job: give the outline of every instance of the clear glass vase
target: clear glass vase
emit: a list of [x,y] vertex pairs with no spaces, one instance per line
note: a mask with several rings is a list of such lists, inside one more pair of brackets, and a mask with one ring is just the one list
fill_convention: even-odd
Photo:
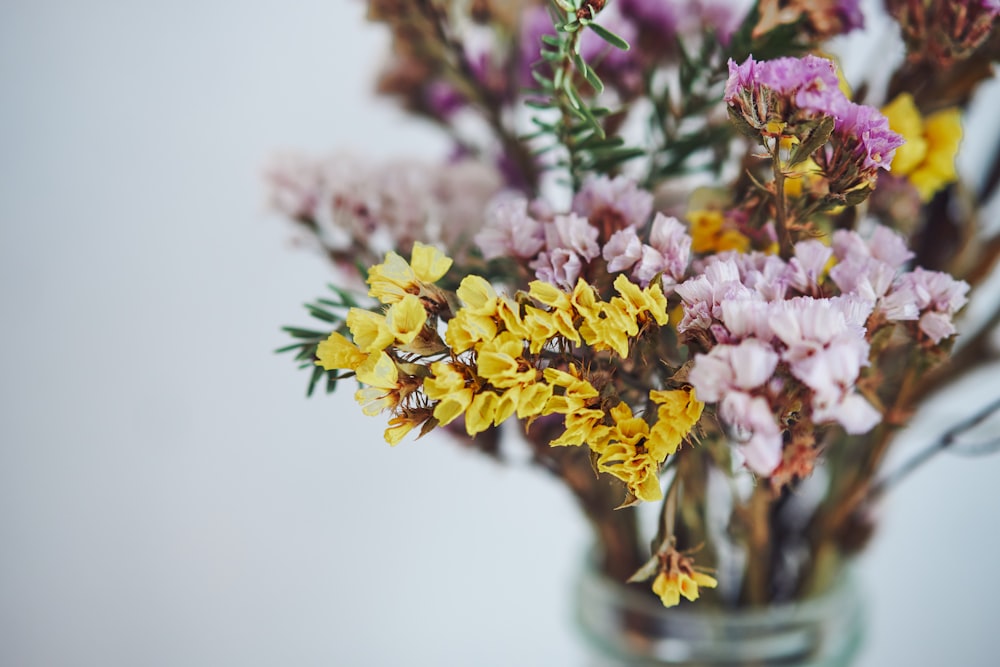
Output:
[[655,666],[744,667],[782,666],[787,667],[846,667],[853,664],[860,647],[864,623],[861,593],[854,576],[848,570],[834,588],[823,595],[803,601],[749,610],[732,611],[684,601],[679,607],[665,608],[657,599],[639,588],[611,580],[593,567],[586,567],[579,581],[577,603],[578,622],[590,649],[590,667],[651,667]]

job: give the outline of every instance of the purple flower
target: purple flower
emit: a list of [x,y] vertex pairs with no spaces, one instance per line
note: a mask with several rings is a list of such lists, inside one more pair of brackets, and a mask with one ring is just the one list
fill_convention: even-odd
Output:
[[536,260],[529,264],[530,268],[535,269],[537,279],[562,287],[567,290],[571,290],[575,284],[581,273],[583,265],[579,256],[571,250],[563,249],[556,249],[550,252],[542,252]]
[[489,205],[486,212],[486,219],[483,229],[475,236],[475,241],[482,251],[484,258],[491,259],[510,256],[525,259],[536,256],[545,244],[542,224],[528,214],[528,201],[522,197],[512,196],[503,196],[494,199]]
[[760,84],[767,87],[780,94],[790,96],[799,108],[830,116],[836,116],[835,109],[847,99],[839,88],[839,81],[834,63],[827,59],[811,55],[807,55],[801,58],[786,57],[758,63],[758,80]]
[[600,255],[600,247],[597,242],[598,230],[589,223],[587,219],[574,213],[570,213],[566,215],[557,215],[552,222],[545,224],[544,229],[545,246],[549,252],[559,249],[571,250],[587,261],[591,260]]
[[608,262],[607,271],[614,273],[628,270],[643,257],[643,245],[636,233],[634,227],[628,227],[614,233],[604,247],[602,251],[602,256]]
[[935,344],[956,332],[952,319],[953,315],[966,304],[968,300],[966,295],[970,288],[968,282],[956,280],[946,273],[925,270],[918,266],[913,272],[902,274],[893,290],[906,294],[920,314],[918,327]]
[[650,244],[643,246],[641,259],[633,272],[634,277],[644,286],[648,285],[656,275],[662,273],[667,280],[668,285],[672,285],[684,278],[690,258],[691,238],[687,233],[686,229],[676,218],[657,213],[650,234]]
[[731,103],[745,92],[755,90],[759,84],[758,64],[750,55],[743,64],[738,65],[731,57],[728,62],[729,76],[726,83],[724,94],[724,102]]
[[653,194],[639,188],[634,180],[621,176],[610,179],[606,175],[587,180],[573,199],[572,211],[588,218],[591,224],[601,230],[605,230],[605,239],[609,238],[615,231],[644,224],[648,219],[653,209]]
[[781,430],[776,422],[770,405],[764,397],[750,395],[743,392],[735,391],[727,394],[719,406],[719,417],[729,426],[740,453],[744,456],[747,467],[760,475],[770,475],[782,461],[783,440]]
[[855,149],[856,157],[861,158],[863,167],[873,170],[880,168],[889,170],[896,149],[906,142],[900,135],[890,130],[888,120],[878,109],[845,101],[833,115],[837,117],[834,133],[840,137],[851,139],[858,145]]
[[622,15],[627,19],[636,24],[641,28],[652,30],[659,35],[665,37],[676,34],[678,18],[676,9],[669,0],[619,0],[617,4]]

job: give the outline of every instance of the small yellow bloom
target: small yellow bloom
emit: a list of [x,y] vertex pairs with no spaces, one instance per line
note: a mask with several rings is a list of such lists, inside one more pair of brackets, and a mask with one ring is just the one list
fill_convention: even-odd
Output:
[[427,283],[434,283],[441,279],[451,267],[453,261],[435,247],[415,241],[411,255],[411,267],[416,278]]
[[606,445],[612,429],[603,423],[606,414],[601,410],[580,408],[567,414],[564,419],[565,430],[563,435],[549,442],[550,446],[580,446],[585,444],[595,451],[601,451]]
[[397,365],[385,352],[381,351],[370,355],[355,371],[358,381],[373,387],[385,389],[397,389],[399,379]]
[[491,391],[484,391],[475,395],[466,412],[465,420],[467,433],[472,436],[489,428],[493,425],[494,419],[499,401],[498,395]]
[[904,92],[883,108],[882,112],[889,120],[890,129],[904,137],[906,143],[897,149],[891,167],[891,174],[906,177],[918,191],[923,201],[929,201],[937,191],[958,179],[954,161],[962,138],[961,113],[958,108],[949,108],[922,118],[911,95]]
[[484,343],[479,349],[476,369],[478,375],[486,379],[497,388],[508,388],[517,385],[524,385],[535,381],[537,374],[537,370],[523,359],[523,340],[508,332],[502,332],[492,340]]
[[684,438],[689,434],[701,416],[705,404],[695,398],[694,389],[680,389],[676,390],[650,391],[650,399],[658,405],[657,420],[652,428],[647,442],[650,449],[661,462],[665,457],[675,452]]
[[408,293],[399,301],[393,304],[389,309],[385,319],[387,327],[397,342],[407,345],[411,343],[420,333],[427,321],[427,313],[418,297]]
[[652,591],[660,597],[664,607],[671,607],[679,604],[681,596],[690,601],[696,601],[700,595],[699,588],[713,588],[717,587],[717,581],[714,577],[695,570],[692,559],[683,555],[671,546],[665,553],[661,554],[662,568],[653,582]]
[[455,353],[460,353],[470,349],[482,342],[491,340],[498,334],[498,328],[496,320],[489,316],[476,314],[462,307],[448,323],[445,340]]
[[692,251],[703,254],[728,250],[734,250],[745,253],[750,247],[750,239],[737,230],[727,226],[727,222],[722,212],[717,210],[694,210],[688,212],[687,216],[690,226],[692,241]]
[[439,401],[434,410],[434,416],[442,426],[448,424],[467,410],[473,399],[474,391],[468,384],[466,375],[450,362],[441,361],[431,364],[431,375],[423,380],[424,394],[433,401]]
[[370,287],[369,295],[384,303],[394,303],[400,300],[407,294],[420,294],[424,286],[431,285],[445,275],[452,264],[452,260],[448,258],[436,248],[416,242],[411,255],[412,265],[396,253],[391,251],[387,254],[383,263],[370,268],[367,281]]
[[571,306],[569,295],[551,283],[536,280],[529,283],[529,296],[547,306],[560,310],[569,310]]
[[397,416],[388,421],[389,426],[384,433],[384,438],[386,442],[392,446],[396,445],[416,426],[417,422],[405,416]]
[[479,275],[469,275],[464,278],[455,292],[463,304],[464,308],[477,315],[490,316],[496,315],[497,309],[498,295],[490,283]]
[[386,321],[385,316],[360,308],[351,308],[347,315],[346,322],[355,342],[362,351],[368,353],[375,353],[383,350],[393,342],[395,338]]
[[317,350],[317,359],[315,363],[327,370],[344,369],[355,370],[367,359],[367,355],[340,333],[333,331],[326,340],[319,343]]

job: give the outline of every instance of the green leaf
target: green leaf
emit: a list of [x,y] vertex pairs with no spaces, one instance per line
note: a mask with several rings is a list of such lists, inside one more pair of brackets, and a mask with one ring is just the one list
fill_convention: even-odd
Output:
[[792,149],[787,166],[792,167],[806,160],[822,146],[826,144],[833,131],[835,123],[835,118],[828,116],[824,116],[812,131]]
[[605,41],[617,48],[624,51],[628,51],[630,47],[629,43],[623,38],[604,27],[596,23],[590,23],[589,26],[595,33]]
[[310,378],[307,389],[306,397],[311,397],[319,380],[323,375],[325,371],[321,366],[315,366]]
[[588,68],[585,73],[585,76],[587,80],[595,90],[598,95],[604,91],[604,87],[603,83],[593,68]]

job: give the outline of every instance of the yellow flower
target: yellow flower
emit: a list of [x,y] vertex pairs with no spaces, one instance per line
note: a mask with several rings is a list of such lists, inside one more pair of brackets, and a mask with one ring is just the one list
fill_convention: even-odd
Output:
[[611,474],[624,482],[632,495],[639,500],[649,502],[662,499],[662,492],[657,474],[659,466],[644,446],[621,441],[613,441],[600,452],[598,460],[598,470]]
[[394,337],[396,341],[405,345],[412,343],[423,328],[427,320],[427,313],[418,297],[408,293],[399,301],[395,303],[389,308],[385,320],[388,329]]
[[659,283],[651,283],[646,289],[642,289],[637,285],[631,282],[624,274],[620,274],[614,282],[614,286],[628,306],[627,312],[634,318],[646,313],[652,316],[658,325],[662,326],[667,324],[669,320],[666,298]]
[[612,429],[603,423],[605,413],[598,409],[585,409],[581,408],[566,414],[564,421],[565,429],[563,435],[549,442],[550,446],[578,446],[586,444],[594,451],[601,451],[606,445]]
[[499,398],[497,394],[491,391],[483,391],[474,396],[466,412],[465,422],[467,433],[472,437],[492,426],[499,402]]
[[371,268],[369,272],[367,281],[370,287],[369,295],[384,303],[394,303],[400,300],[407,294],[418,294],[444,276],[452,264],[451,260],[435,247],[416,242],[412,251],[410,263],[394,252],[387,253],[384,262]]
[[654,593],[660,597],[663,605],[669,607],[679,605],[681,595],[690,601],[698,600],[699,594],[699,587],[708,588],[716,588],[717,580],[709,575],[694,571],[690,575],[682,572],[670,574],[662,570],[654,581],[652,588]]
[[334,332],[324,341],[320,342],[317,348],[317,359],[315,364],[321,366],[326,370],[345,369],[355,370],[369,357],[339,332]]
[[714,577],[695,570],[692,559],[683,555],[671,545],[666,551],[660,554],[661,562],[661,569],[654,581],[652,587],[653,592],[659,596],[664,606],[669,607],[678,605],[682,596],[691,602],[697,600],[700,594],[699,588],[713,588],[717,587],[717,581]]
[[552,396],[553,391],[551,386],[542,382],[537,382],[522,388],[519,392],[516,413],[520,419],[541,415],[548,401]]
[[462,307],[448,323],[445,335],[445,340],[454,353],[460,353],[470,349],[482,342],[491,340],[497,335],[498,329],[496,320],[489,316],[475,314],[475,313]]
[[395,408],[399,403],[401,399],[398,368],[393,360],[383,351],[369,356],[358,368],[356,372],[358,381],[368,386],[359,389],[355,394],[355,399],[362,407],[364,414],[374,416],[385,410]]
[[891,174],[906,177],[918,191],[923,201],[929,201],[937,191],[958,179],[954,161],[962,138],[961,113],[958,108],[949,108],[922,118],[911,95],[904,92],[883,108],[882,112],[889,120],[890,129],[904,137],[906,143],[897,149],[891,167]]
[[689,434],[701,416],[704,404],[695,397],[693,389],[677,389],[679,390],[650,391],[650,399],[658,405],[657,420],[650,432],[650,436],[647,442],[650,449],[661,462],[665,457],[675,452],[684,438]]
[[722,212],[717,210],[694,210],[688,212],[687,216],[690,226],[692,241],[692,251],[703,254],[728,250],[735,250],[746,253],[750,246],[750,239],[734,228],[727,228],[725,218]]
[[537,375],[537,370],[523,359],[523,340],[508,332],[501,332],[493,340],[486,342],[479,348],[476,368],[478,375],[486,379],[497,388],[507,388],[517,385],[522,385],[534,382]]
[[389,426],[384,433],[384,438],[386,442],[392,446],[396,445],[416,426],[417,422],[405,416],[397,416],[388,421]]
[[498,296],[491,284],[482,277],[474,275],[464,277],[455,293],[463,303],[464,308],[475,314],[492,317],[497,311]]
[[419,280],[429,283],[435,283],[445,275],[454,262],[435,247],[415,241],[411,255],[411,266],[414,274]]
[[547,368],[542,372],[546,382],[553,387],[560,387],[565,391],[560,395],[553,395],[548,400],[542,414],[546,415],[554,413],[569,414],[583,408],[591,401],[599,396],[599,392],[589,381],[576,376],[576,369],[571,367],[572,373],[568,373],[557,369]]
[[355,342],[362,351],[368,353],[375,353],[383,350],[393,342],[395,338],[387,323],[385,316],[360,308],[351,308],[347,316],[346,321]]
[[424,393],[430,399],[438,402],[434,409],[433,415],[439,422],[443,426],[449,423],[467,410],[473,399],[474,389],[468,386],[466,375],[450,362],[441,361],[431,364],[431,375],[423,380]]

